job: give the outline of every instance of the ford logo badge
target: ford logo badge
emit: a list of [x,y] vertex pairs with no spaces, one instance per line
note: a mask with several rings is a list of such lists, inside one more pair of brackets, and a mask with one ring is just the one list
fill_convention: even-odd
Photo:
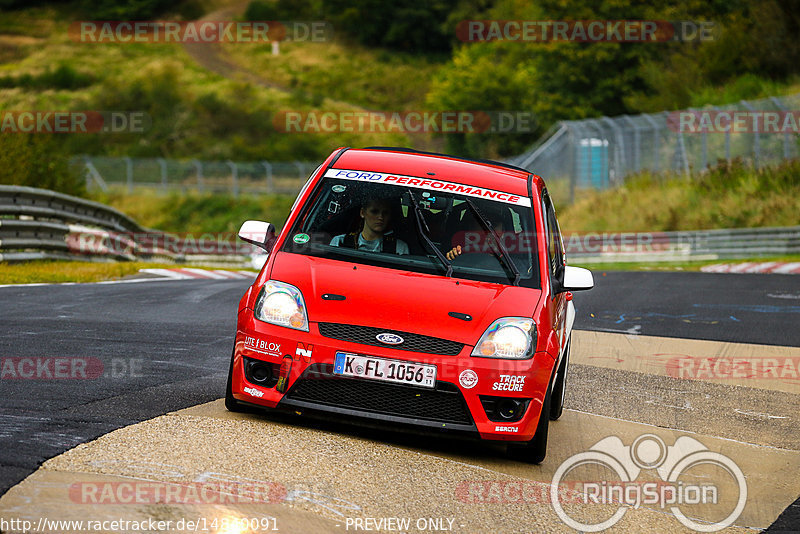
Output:
[[382,343],[390,345],[398,345],[403,343],[404,339],[398,335],[390,333],[383,333],[376,335],[376,339]]

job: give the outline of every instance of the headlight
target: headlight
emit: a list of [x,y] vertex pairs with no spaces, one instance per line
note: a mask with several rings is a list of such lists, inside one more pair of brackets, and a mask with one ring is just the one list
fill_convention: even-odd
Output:
[[531,357],[536,343],[536,328],[532,319],[526,318],[509,317],[495,320],[482,336],[472,352],[472,356],[509,359],[527,359]]
[[263,286],[255,303],[254,316],[261,321],[304,331],[309,331],[305,305],[301,292],[295,287],[286,283],[275,281],[269,281]]

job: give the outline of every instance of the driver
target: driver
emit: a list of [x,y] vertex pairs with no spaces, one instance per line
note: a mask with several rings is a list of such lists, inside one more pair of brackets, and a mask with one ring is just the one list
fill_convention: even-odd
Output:
[[[474,238],[480,236],[480,243],[472,243],[472,247],[477,246],[483,250],[488,241],[491,250],[495,250],[496,246],[493,239],[487,234],[478,219],[473,215],[468,212],[464,215],[467,220],[465,231],[459,232],[458,237],[454,236],[454,240],[462,240],[468,236]],[[492,224],[494,230],[498,235],[502,236],[504,230],[502,209],[492,208],[483,208],[488,219]],[[469,251],[470,245],[455,244],[453,248],[446,253],[446,259],[452,261],[464,251]]]
[[397,239],[389,229],[392,221],[392,204],[386,199],[373,199],[366,202],[360,209],[361,224],[358,232],[338,235],[333,238],[330,244],[334,246],[342,246],[366,251],[377,252],[395,253],[400,255],[409,254],[409,247],[404,241]]

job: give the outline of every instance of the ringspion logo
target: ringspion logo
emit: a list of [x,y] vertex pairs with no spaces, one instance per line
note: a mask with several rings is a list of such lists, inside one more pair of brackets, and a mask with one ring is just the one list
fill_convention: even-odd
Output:
[[[747,484],[743,473],[736,463],[726,456],[710,450],[699,441],[682,435],[669,447],[661,438],[652,434],[642,434],[627,447],[617,436],[607,437],[594,444],[589,450],[572,456],[562,463],[554,473],[550,490],[550,501],[558,517],[570,527],[582,532],[597,532],[610,528],[622,519],[628,509],[646,505],[669,510],[683,526],[701,532],[716,532],[731,525],[741,515],[747,500]],[[606,471],[610,477],[593,477],[593,482],[586,482],[586,477],[582,477],[582,504],[617,505],[617,510],[606,520],[597,522],[570,516],[560,502],[564,484],[568,487],[571,473],[602,473]],[[697,504],[708,505],[722,509],[723,514],[732,508],[728,515],[717,521],[697,521],[687,516],[683,510]],[[641,472],[655,469],[660,481],[637,481]],[[732,485],[725,482],[735,482],[736,492],[731,491]]]

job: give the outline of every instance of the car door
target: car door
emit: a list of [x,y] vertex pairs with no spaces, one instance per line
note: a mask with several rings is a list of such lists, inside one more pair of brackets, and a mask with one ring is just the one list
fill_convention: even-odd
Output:
[[566,292],[559,292],[563,283],[565,260],[565,254],[563,241],[553,205],[547,190],[543,190],[542,205],[545,223],[548,264],[548,277],[550,281],[551,301],[553,322],[553,326],[559,341],[559,361],[568,340],[567,323],[568,300]]

